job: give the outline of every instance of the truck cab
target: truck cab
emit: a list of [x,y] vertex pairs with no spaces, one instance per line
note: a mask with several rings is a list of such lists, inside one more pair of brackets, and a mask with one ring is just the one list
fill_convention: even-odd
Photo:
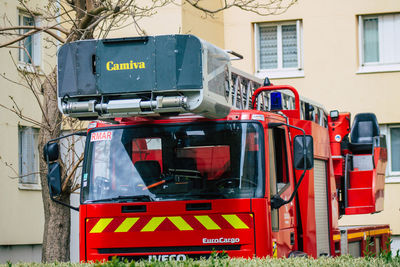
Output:
[[[367,241],[366,236],[377,237],[381,248],[389,236],[389,226],[362,227],[341,229],[337,224],[341,214],[361,214],[381,211],[383,198],[379,197],[357,202],[356,197],[383,192],[381,171],[385,165],[383,142],[374,142],[361,158],[356,150],[363,145],[346,145],[350,134],[346,114],[328,114],[322,106],[300,97],[296,89],[290,86],[276,86],[262,82],[249,75],[231,68],[229,55],[220,49],[192,35],[172,35],[155,37],[100,40],[73,43],[65,46],[59,51],[59,108],[65,115],[83,120],[93,120],[87,132],[81,184],[80,225],[80,261],[108,260],[115,256],[131,260],[180,260],[208,256],[214,252],[225,252],[231,257],[273,257],[338,255],[348,252],[349,244],[359,242],[360,256]],[[62,184],[56,139],[49,142],[45,148],[49,169],[48,178],[51,198],[56,201]],[[372,170],[360,170],[359,161],[372,159]],[[354,190],[361,178],[371,185],[369,190]],[[142,68],[130,68],[129,61],[133,52]],[[359,137],[364,133],[359,127],[365,127],[358,124],[353,128]],[[80,72],[72,71],[80,66],[88,66],[87,70]]]

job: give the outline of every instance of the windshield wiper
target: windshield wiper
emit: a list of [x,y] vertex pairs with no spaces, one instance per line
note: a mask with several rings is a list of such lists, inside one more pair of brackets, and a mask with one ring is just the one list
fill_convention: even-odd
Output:
[[130,196],[121,196],[109,198],[95,200],[91,200],[87,202],[89,203],[104,202],[118,201],[127,200],[145,201],[150,202],[154,201],[154,199],[149,195],[132,195]]

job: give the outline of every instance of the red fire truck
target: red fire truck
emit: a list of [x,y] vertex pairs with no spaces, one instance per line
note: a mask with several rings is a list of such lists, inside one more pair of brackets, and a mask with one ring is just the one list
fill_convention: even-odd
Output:
[[[91,121],[87,132],[78,134],[87,135],[81,185],[80,218],[80,259],[84,261],[109,259],[114,256],[128,259],[169,260],[182,260],[210,255],[214,251],[225,251],[230,257],[287,257],[307,254],[311,256],[351,254],[362,257],[367,245],[370,251],[379,251],[387,248],[390,230],[388,225],[339,227],[338,220],[343,215],[376,213],[383,209],[386,146],[384,137],[379,134],[378,121],[373,113],[356,114],[350,127],[350,114],[332,111],[328,114],[322,106],[299,96],[297,90],[291,86],[273,85],[231,67],[230,61],[241,56],[230,51],[224,51],[192,35],[170,35],[164,36],[83,41],[63,45],[58,54],[58,82],[59,108],[65,115]],[[48,178],[51,198],[57,202],[63,179],[60,174],[58,139],[49,142],[44,148],[49,167]]]

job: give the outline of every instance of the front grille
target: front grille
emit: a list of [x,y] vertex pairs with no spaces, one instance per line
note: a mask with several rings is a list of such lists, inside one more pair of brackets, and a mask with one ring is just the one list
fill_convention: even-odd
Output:
[[242,245],[216,245],[214,246],[183,246],[161,247],[149,247],[127,248],[102,248],[98,249],[98,254],[118,254],[139,253],[157,253],[180,252],[185,252],[208,251],[225,251],[240,250]]

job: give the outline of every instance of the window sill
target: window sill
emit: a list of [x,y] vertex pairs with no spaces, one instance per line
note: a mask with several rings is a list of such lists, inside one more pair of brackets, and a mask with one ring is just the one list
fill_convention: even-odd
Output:
[[360,66],[357,72],[355,73],[360,74],[376,73],[383,72],[393,72],[400,71],[400,64],[381,65],[377,65],[379,64],[375,65],[370,65]]
[[18,70],[22,72],[35,73],[40,74],[38,75],[43,75],[43,73],[40,68],[39,66],[35,66],[31,64],[27,63],[19,62],[17,66]]
[[18,189],[21,190],[36,191],[40,191],[42,190],[41,185],[37,184],[25,184],[19,183],[18,185]]
[[284,69],[280,70],[260,70],[255,73],[255,76],[262,79],[265,79],[265,77],[272,78],[272,79],[285,78],[300,78],[304,77],[304,70],[302,69],[289,69],[285,70]]
[[400,175],[390,175],[392,176],[387,176],[385,179],[385,183],[388,184],[396,183],[400,183]]

